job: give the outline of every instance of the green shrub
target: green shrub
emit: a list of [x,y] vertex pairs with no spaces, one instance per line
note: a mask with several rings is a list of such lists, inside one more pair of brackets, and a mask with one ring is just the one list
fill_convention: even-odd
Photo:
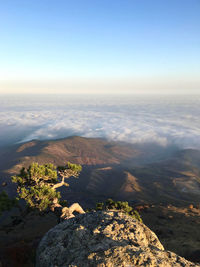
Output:
[[138,212],[135,210],[130,206],[129,205],[127,201],[115,201],[110,198],[106,200],[105,204],[101,202],[96,204],[96,210],[113,210],[111,209],[123,211],[126,215],[127,214],[135,219],[136,219],[141,222],[142,222],[142,220]]
[[3,192],[0,193],[0,215],[1,215],[3,211],[9,210],[17,204],[17,200],[15,199],[10,199],[7,194],[7,193],[3,191]]
[[96,205],[96,210],[103,210],[104,206],[104,203],[102,202],[98,203]]
[[143,222],[141,217],[140,216],[140,215],[137,210],[133,210],[130,214],[130,216],[134,218],[135,219],[136,219],[141,222]]

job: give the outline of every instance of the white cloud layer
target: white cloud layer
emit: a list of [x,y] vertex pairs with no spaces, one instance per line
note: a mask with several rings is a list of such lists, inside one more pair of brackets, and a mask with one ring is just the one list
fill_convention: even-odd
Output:
[[34,139],[52,139],[76,135],[88,137],[104,137],[113,140],[127,141],[132,143],[155,142],[161,145],[175,144],[184,147],[196,147],[200,148],[200,96],[128,96],[124,97],[100,96],[48,96],[3,96],[0,100],[0,143],[21,142],[28,141]]

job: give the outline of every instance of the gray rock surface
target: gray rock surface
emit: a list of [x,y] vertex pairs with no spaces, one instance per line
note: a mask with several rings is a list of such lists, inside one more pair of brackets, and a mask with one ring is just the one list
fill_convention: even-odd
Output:
[[165,250],[155,234],[148,227],[136,220],[120,212],[114,211],[102,211],[98,212],[88,213],[79,215],[74,218],[65,221],[52,228],[42,239],[37,250],[36,267],[65,267],[70,266],[85,267],[90,266],[109,267],[122,266],[126,267],[143,266],[153,267],[158,266],[168,267],[175,266],[200,266],[188,261],[174,253]]

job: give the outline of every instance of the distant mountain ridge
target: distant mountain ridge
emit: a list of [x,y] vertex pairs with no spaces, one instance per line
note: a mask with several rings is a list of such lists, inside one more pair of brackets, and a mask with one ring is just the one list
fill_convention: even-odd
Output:
[[[66,164],[67,161],[70,161],[74,163],[85,165],[94,165],[115,164],[119,164],[124,161],[129,161],[129,160],[137,157],[141,153],[128,144],[122,143],[118,143],[98,138],[87,138],[75,136],[62,139],[49,141],[41,141],[35,140],[22,144],[16,145],[12,148],[2,155],[0,155],[1,162],[0,167],[1,170],[9,170],[9,172],[15,172],[19,170],[22,166],[28,166],[31,162],[35,161],[41,163],[48,163],[50,162],[56,165],[61,165]],[[4,163],[9,160],[9,164]]]
[[149,202],[190,203],[194,203],[200,201],[200,151],[193,149],[178,150],[172,151],[152,145],[142,146],[131,144],[110,141],[98,138],[87,138],[74,136],[62,139],[49,141],[41,141],[35,140],[14,146],[5,151],[0,154],[0,162],[1,182],[5,181],[5,176],[8,184],[6,190],[12,187],[9,176],[18,172],[24,166],[28,166],[33,162],[37,162],[41,164],[48,163],[52,163],[56,165],[64,165],[68,161],[80,164],[84,167],[79,179],[69,179],[70,186],[67,191],[63,189],[63,194],[66,199],[71,199],[75,200],[77,197],[80,201],[96,201],[110,197],[117,199],[142,202]]

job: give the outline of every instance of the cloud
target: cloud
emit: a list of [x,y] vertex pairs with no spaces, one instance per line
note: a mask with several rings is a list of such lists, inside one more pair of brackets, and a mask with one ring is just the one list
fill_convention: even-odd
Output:
[[[0,112],[0,127],[5,130],[0,135],[1,143],[6,138],[9,131],[11,141],[13,133],[13,141],[23,142],[35,139],[52,139],[65,137],[73,135],[78,135],[88,137],[101,137],[113,140],[135,143],[155,142],[163,146],[170,144],[175,144],[184,147],[200,147],[200,118],[199,110],[200,98],[189,96],[186,98],[180,96],[174,97],[161,96],[143,97],[136,96],[128,97],[93,97],[86,96],[82,97],[53,96],[51,97],[43,97],[32,99],[31,103],[26,101],[26,98],[21,97],[19,102],[17,99],[10,101],[4,99],[4,103],[1,107]],[[17,132],[17,141],[15,137]]]

